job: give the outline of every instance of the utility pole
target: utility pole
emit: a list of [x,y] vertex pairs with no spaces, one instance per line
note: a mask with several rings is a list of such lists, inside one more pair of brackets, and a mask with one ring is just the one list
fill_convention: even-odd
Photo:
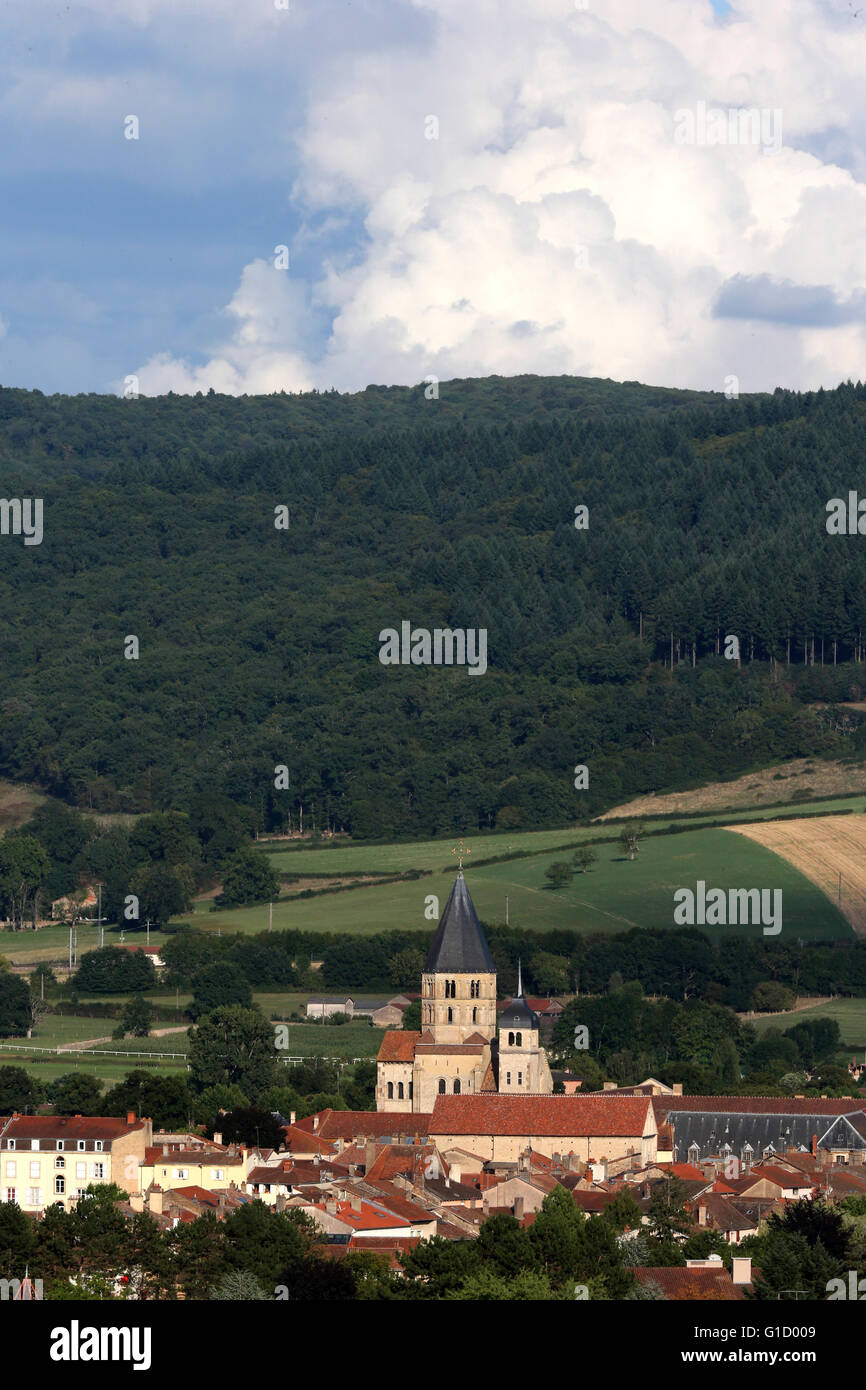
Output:
[[98,944],[101,949],[104,944],[104,935],[102,921],[101,899],[102,893],[102,885],[98,884]]
[[150,932],[151,922],[149,916],[146,920],[146,944],[148,948],[150,944]]

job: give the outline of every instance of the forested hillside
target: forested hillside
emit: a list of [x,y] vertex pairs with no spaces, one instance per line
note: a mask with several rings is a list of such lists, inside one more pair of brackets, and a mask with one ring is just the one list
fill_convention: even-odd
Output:
[[[522,378],[442,383],[438,401],[416,389],[375,387],[355,396],[67,398],[0,389],[0,460],[3,495],[44,498],[44,540],[29,547],[16,535],[0,536],[0,634],[3,668],[0,774],[29,781],[82,806],[105,810],[186,809],[203,795],[227,794],[262,829],[285,825],[338,826],[369,836],[550,825],[584,818],[634,794],[729,775],[785,757],[859,755],[866,746],[861,714],[809,708],[808,702],[861,698],[866,620],[866,537],[827,535],[826,502],[858,487],[866,442],[866,387],[739,399],[579,379]],[[462,668],[382,666],[378,633],[405,620],[419,627],[487,628],[489,670],[473,678]],[[742,667],[716,653],[728,632],[741,638]],[[587,792],[572,786],[577,762],[591,768]],[[139,660],[123,658],[127,635],[140,639]],[[290,769],[288,790],[273,787],[278,763]],[[277,506],[288,507],[289,530],[274,528]],[[589,507],[588,529],[574,528],[578,505]]]

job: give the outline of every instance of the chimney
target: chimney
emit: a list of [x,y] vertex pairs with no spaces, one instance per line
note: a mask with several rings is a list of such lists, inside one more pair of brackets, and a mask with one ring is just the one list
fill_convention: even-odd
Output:
[[162,1153],[163,1157],[168,1156],[169,1152],[169,1144],[162,1144]]
[[369,1172],[375,1162],[376,1156],[376,1143],[372,1140],[367,1140],[365,1144],[365,1173]]
[[813,1133],[811,1143],[811,1152],[813,1156],[817,1157],[818,1151],[818,1137],[817,1133]]
[[293,1126],[296,1122],[296,1111],[292,1110],[289,1116],[289,1123]]
[[360,1195],[356,1193],[352,1193],[350,1197],[350,1203],[352,1210],[360,1213],[362,1208],[362,1200]]
[[734,1285],[743,1285],[751,1282],[751,1257],[735,1256],[732,1259],[732,1281]]
[[618,1087],[618,1083],[614,1081],[605,1081],[603,1084],[603,1091],[608,1092],[606,1091],[616,1090]]
[[680,1096],[683,1094],[683,1087],[682,1083],[675,1083],[672,1087],[672,1094]]
[[213,1142],[217,1145],[222,1145],[223,1140],[223,1136],[221,1132],[215,1132],[213,1138]]
[[164,1194],[161,1189],[156,1188],[151,1190],[148,1196],[148,1206],[151,1213],[156,1214],[162,1214],[164,1205]]
[[313,1130],[315,1133],[318,1129],[319,1123],[319,1119],[318,1115],[313,1117]]
[[513,1213],[516,1220],[520,1222],[523,1218],[524,1214],[525,1199],[521,1195],[515,1198],[513,1206]]
[[126,1122],[130,1125],[135,1123],[136,1119],[136,1114],[134,1109],[128,1109],[127,1113]]
[[698,1224],[701,1226],[705,1226],[707,1221],[707,1210],[705,1204],[701,1203],[698,1207]]
[[328,1200],[325,1204],[326,1213],[333,1215],[336,1215],[337,1211],[337,1202],[334,1200]]
[[336,1149],[338,1154],[342,1154],[344,1147],[344,1141],[342,1136],[338,1136],[336,1143]]

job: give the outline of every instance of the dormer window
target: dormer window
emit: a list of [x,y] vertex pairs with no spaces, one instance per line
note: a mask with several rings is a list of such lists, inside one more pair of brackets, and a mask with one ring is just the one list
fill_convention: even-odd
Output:
[[86,1148],[86,1140],[77,1140],[77,1151],[84,1151]]
[[57,1150],[61,1152],[64,1148],[65,1141],[60,1138],[57,1142]]

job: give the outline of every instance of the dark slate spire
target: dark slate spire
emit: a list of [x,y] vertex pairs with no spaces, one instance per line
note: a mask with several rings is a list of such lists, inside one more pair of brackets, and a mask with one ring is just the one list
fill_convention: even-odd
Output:
[[522,966],[519,961],[518,970],[518,980],[517,993],[513,998],[500,1017],[499,1027],[529,1027],[535,1029],[539,1029],[539,1018],[530,1008],[525,997],[522,981]]
[[496,970],[461,870],[454,883],[425,962],[425,973],[477,973],[494,974]]

